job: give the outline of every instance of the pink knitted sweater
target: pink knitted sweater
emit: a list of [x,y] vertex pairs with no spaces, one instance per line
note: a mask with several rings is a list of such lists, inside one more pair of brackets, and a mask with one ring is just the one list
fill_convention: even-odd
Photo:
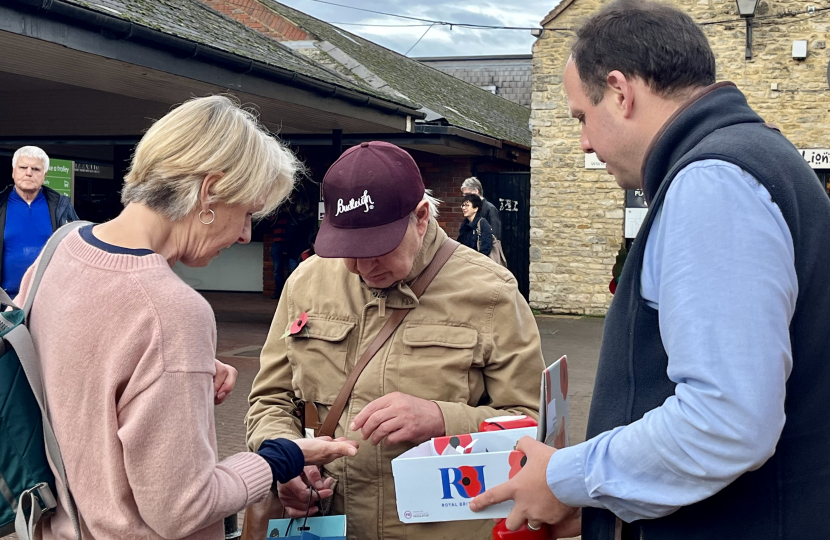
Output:
[[[265,495],[272,481],[268,464],[256,454],[242,452],[219,463],[214,425],[213,382],[216,335],[214,314],[206,301],[175,275],[163,257],[156,254],[141,256],[112,254],[87,244],[75,230],[59,246],[41,284],[31,312],[30,329],[43,365],[44,381],[49,410],[67,472],[68,482],[80,515],[84,539],[224,538],[222,520]],[[44,539],[74,539],[73,527],[62,503],[54,517],[43,528]],[[18,300],[22,302],[31,282],[33,266],[25,275]]]

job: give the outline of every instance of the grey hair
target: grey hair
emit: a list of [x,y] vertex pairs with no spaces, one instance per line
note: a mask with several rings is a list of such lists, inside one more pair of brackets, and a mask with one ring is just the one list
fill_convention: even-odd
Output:
[[484,195],[484,191],[481,182],[475,177],[469,177],[462,182],[461,188],[462,192],[464,189],[477,190],[479,195],[483,197]]
[[[438,209],[442,201],[432,195],[432,190],[426,189],[423,197],[422,202],[427,200],[430,214],[430,217],[435,218],[439,217],[439,211]],[[412,222],[416,220],[416,216],[414,210],[410,215],[410,221]]]
[[13,169],[17,167],[18,159],[21,157],[26,157],[38,159],[43,163],[43,171],[48,173],[50,160],[45,151],[38,147],[34,146],[23,146],[14,153],[12,160],[12,165]]

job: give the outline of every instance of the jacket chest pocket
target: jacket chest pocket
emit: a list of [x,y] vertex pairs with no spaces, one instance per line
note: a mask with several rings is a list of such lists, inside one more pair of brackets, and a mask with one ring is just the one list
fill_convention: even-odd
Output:
[[407,324],[403,333],[403,353],[400,358],[398,388],[405,393],[430,400],[466,403],[470,398],[469,375],[478,338],[478,332],[471,328],[424,324]]
[[292,384],[296,395],[304,400],[327,405],[332,404],[346,381],[345,369],[349,344],[348,336],[355,326],[354,322],[309,317],[306,327],[296,335],[288,337],[288,356],[292,369]]

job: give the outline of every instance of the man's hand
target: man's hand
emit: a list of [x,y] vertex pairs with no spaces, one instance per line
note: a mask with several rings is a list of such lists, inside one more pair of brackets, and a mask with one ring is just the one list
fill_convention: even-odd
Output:
[[542,523],[553,525],[552,530],[554,534],[553,538],[566,538],[580,535],[580,509],[566,506],[555,497],[546,482],[546,474],[549,461],[556,449],[548,446],[529,437],[525,436],[518,442],[517,449],[526,455],[527,461],[523,468],[509,481],[489,489],[472,500],[469,507],[476,513],[492,505],[509,500],[515,501],[515,505],[506,519],[506,528],[514,532],[527,522],[535,527]]
[[303,453],[306,465],[323,465],[342,457],[356,455],[359,444],[357,441],[352,441],[342,437],[334,440],[330,437],[321,437],[317,438],[307,438],[294,440]]
[[215,405],[218,405],[225,401],[233,389],[239,372],[232,366],[223,363],[215,359],[215,368],[216,372],[213,379],[214,383],[215,397]]
[[[278,484],[278,497],[285,508],[288,516],[292,518],[297,518],[317,513],[319,509],[319,500],[328,498],[333,495],[332,485],[335,479],[331,478],[322,479],[319,468],[315,466],[305,466],[303,476],[295,478],[284,484]],[[309,485],[313,485],[318,493],[311,492],[311,500],[309,504]]]
[[443,415],[438,405],[434,402],[399,392],[394,392],[372,401],[356,416],[350,426],[350,430],[361,432],[363,440],[371,440],[372,445],[377,445],[385,438],[388,444],[395,444],[405,442],[418,444],[428,440],[445,434],[445,427]]

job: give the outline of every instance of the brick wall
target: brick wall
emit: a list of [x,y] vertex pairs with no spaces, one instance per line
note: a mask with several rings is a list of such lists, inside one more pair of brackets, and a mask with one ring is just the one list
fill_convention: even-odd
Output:
[[[586,170],[579,142],[580,129],[577,120],[570,118],[562,83],[562,75],[573,37],[571,32],[546,31],[533,47],[533,93],[531,123],[533,137],[531,163],[531,306],[551,312],[593,314],[604,314],[612,297],[607,288],[616,254],[623,240],[624,192],[605,171]],[[724,0],[673,0],[673,4],[687,12],[698,22],[733,21],[727,24],[706,24],[702,27],[715,53],[718,81],[731,80],[746,94],[750,105],[767,121],[775,123],[798,148],[830,148],[830,93],[828,89],[827,68],[830,49],[825,48],[830,26],[827,12],[805,13],[808,3],[797,0],[762,0],[756,14],[767,18],[757,20],[753,29],[753,59],[744,59],[745,23],[738,19],[736,2]],[[573,28],[607,2],[603,0],[576,0],[556,18],[546,25],[550,28]],[[791,58],[792,42],[797,39],[808,40],[808,58],[802,62]]]
[[431,189],[434,196],[442,201],[439,210],[438,222],[451,238],[456,238],[463,218],[460,208],[462,199],[460,188],[462,181],[472,175],[474,162],[472,158],[466,157],[448,157],[410,150],[421,172],[426,189]]
[[310,39],[308,34],[297,27],[291,22],[263,6],[254,0],[199,0],[204,4],[226,15],[251,28],[279,41],[297,41]]

